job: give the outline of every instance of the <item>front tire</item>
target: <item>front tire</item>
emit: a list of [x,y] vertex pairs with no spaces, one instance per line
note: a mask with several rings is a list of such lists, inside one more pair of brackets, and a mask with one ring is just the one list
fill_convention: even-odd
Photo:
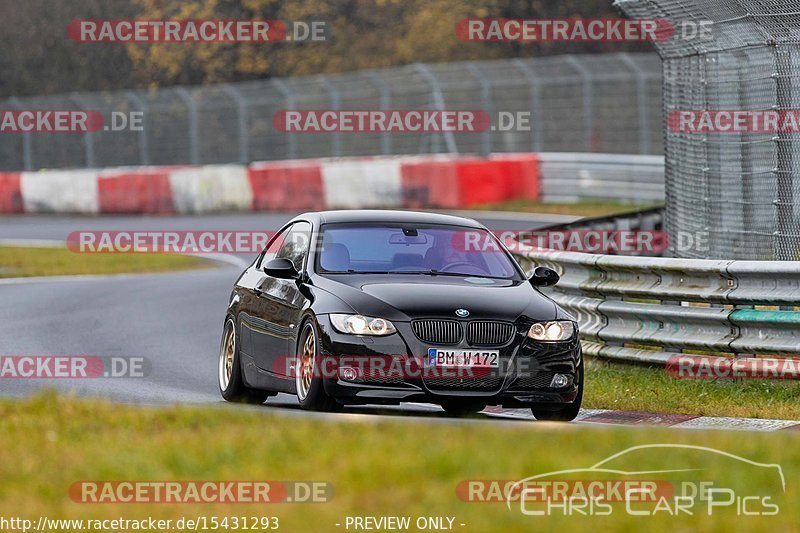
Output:
[[316,326],[312,320],[308,320],[302,328],[297,348],[295,370],[295,380],[298,402],[303,409],[316,411],[337,412],[342,409],[342,405],[328,395],[324,389],[323,375],[313,375],[322,367],[320,359],[321,350],[319,337]]
[[272,394],[267,392],[254,390],[245,386],[242,378],[242,374],[237,331],[233,317],[228,317],[224,327],[220,350],[218,369],[218,382],[221,395],[227,401],[231,402],[255,404],[263,404]]

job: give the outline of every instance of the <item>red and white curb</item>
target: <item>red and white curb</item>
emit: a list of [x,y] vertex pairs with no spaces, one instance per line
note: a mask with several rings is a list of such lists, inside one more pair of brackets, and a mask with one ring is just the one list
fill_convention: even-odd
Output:
[[521,153],[482,157],[451,155],[372,157],[255,162],[248,165],[160,166],[96,169],[46,170],[35,172],[0,172],[0,213],[159,214],[191,214],[220,212],[287,211],[382,207],[460,209],[479,204],[492,203],[513,199],[540,199],[539,154]]
[[[574,422],[582,424],[592,424],[634,426],[655,426],[688,429],[714,429],[756,431],[768,432],[781,430],[800,431],[800,421],[792,420],[761,419],[688,415],[595,409],[583,409]],[[488,407],[483,413],[500,418],[533,419],[530,409],[506,409],[495,407]]]

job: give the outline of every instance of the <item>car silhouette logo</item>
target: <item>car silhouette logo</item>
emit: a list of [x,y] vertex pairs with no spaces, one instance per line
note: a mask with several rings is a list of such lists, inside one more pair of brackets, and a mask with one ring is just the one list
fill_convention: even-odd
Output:
[[468,310],[462,308],[455,310],[455,314],[460,317],[466,317],[470,314]]

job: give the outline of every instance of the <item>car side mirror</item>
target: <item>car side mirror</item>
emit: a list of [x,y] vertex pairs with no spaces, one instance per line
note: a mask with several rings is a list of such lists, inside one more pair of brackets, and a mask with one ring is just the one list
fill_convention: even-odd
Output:
[[296,279],[299,275],[293,264],[289,259],[283,258],[277,258],[269,261],[266,264],[262,265],[262,270],[269,276],[280,279]]
[[552,269],[538,265],[533,271],[528,279],[531,284],[535,287],[543,287],[555,285],[561,279],[558,273]]

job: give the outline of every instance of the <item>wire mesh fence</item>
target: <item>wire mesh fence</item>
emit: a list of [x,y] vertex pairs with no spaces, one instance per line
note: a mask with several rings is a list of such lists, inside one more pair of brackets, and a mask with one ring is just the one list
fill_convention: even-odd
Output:
[[[726,131],[716,128],[698,133],[666,128],[666,228],[672,238],[680,234],[706,234],[708,249],[672,251],[677,256],[703,258],[800,260],[800,182],[797,178],[800,138],[797,131],[766,131],[756,128],[738,128]],[[616,4],[631,18],[666,18],[674,24],[710,22],[712,30],[706,39],[677,39],[656,43],[664,65],[663,103],[665,117],[679,110],[731,110],[791,112],[800,108],[800,94],[794,87],[800,78],[800,9],[797,0],[617,0]]]
[[[85,133],[6,133],[0,136],[0,164],[3,170],[32,170],[48,168],[227,163],[301,158],[409,154],[553,151],[658,154],[663,152],[661,129],[661,64],[657,54],[626,54],[622,53],[434,64],[416,64],[393,68],[328,75],[264,80],[220,85],[99,93],[90,93],[7,99],[4,109],[96,110],[108,117],[111,112],[142,113],[141,130],[101,131]],[[468,133],[455,132],[283,133],[272,124],[275,114],[285,109],[382,110],[485,110],[494,121],[499,113],[530,113],[528,126]]]

